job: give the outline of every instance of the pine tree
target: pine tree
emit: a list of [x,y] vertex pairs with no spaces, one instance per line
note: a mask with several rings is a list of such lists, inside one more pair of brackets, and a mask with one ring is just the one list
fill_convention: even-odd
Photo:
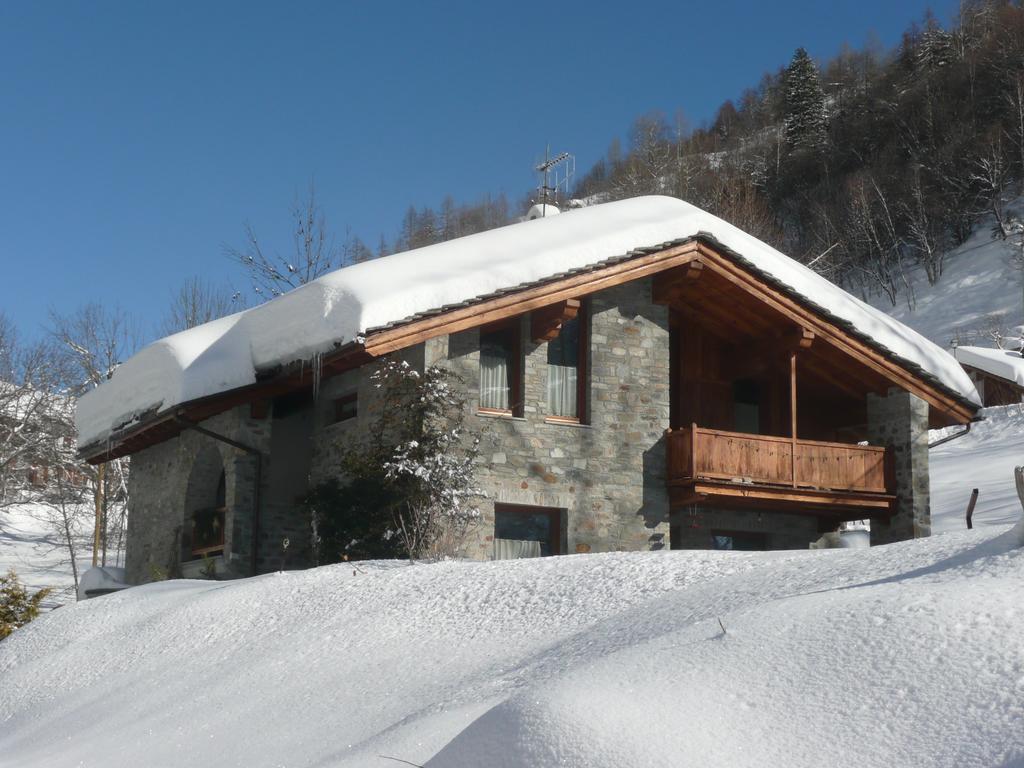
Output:
[[0,575],[0,640],[4,639],[17,629],[30,622],[38,616],[42,600],[53,591],[49,588],[43,588],[31,596],[21,583],[14,570],[10,569],[6,575]]
[[818,70],[814,62],[803,48],[798,47],[785,74],[785,94],[784,137],[787,148],[791,151],[802,149],[816,151],[823,149],[826,142],[826,122],[825,101]]

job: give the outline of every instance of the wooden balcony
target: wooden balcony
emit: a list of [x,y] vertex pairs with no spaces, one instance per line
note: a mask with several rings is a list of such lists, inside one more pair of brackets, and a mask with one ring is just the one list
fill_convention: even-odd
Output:
[[673,509],[698,504],[725,506],[751,506],[842,518],[889,516],[895,497],[890,450],[883,447],[826,442],[731,432],[693,427],[670,430],[666,433],[668,466],[667,478]]

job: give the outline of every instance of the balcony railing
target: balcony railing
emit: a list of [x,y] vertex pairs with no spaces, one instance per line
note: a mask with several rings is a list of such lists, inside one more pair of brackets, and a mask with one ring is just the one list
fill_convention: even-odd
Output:
[[893,492],[887,449],[883,447],[803,440],[784,437],[756,435],[693,427],[674,429],[667,432],[668,466],[668,483],[685,485],[688,481],[709,480],[729,483],[765,485],[798,489],[816,489],[864,494]]

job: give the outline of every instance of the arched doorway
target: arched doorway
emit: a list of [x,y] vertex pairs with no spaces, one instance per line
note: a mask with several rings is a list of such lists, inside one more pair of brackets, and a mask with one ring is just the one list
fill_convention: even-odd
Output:
[[227,491],[227,479],[223,458],[216,446],[204,446],[195,458],[188,482],[181,537],[181,563],[217,557],[223,555],[225,547],[225,535],[228,523]]

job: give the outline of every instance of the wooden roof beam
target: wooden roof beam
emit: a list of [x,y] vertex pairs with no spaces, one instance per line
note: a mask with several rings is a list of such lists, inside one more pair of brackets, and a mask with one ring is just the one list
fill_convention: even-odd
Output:
[[820,338],[883,376],[894,384],[916,394],[957,423],[965,423],[974,419],[975,411],[953,399],[902,366],[834,324],[829,320],[804,307],[791,297],[765,283],[758,277],[718,252],[708,244],[700,242],[699,251],[707,269],[723,277],[797,323],[810,329]]
[[659,274],[653,281],[652,292],[652,301],[656,304],[672,304],[688,288],[696,284],[703,273],[703,264],[699,259],[694,259],[687,264]]
[[576,317],[581,305],[580,299],[567,299],[531,312],[531,338],[534,343],[548,342],[557,337],[563,324],[570,321]]

